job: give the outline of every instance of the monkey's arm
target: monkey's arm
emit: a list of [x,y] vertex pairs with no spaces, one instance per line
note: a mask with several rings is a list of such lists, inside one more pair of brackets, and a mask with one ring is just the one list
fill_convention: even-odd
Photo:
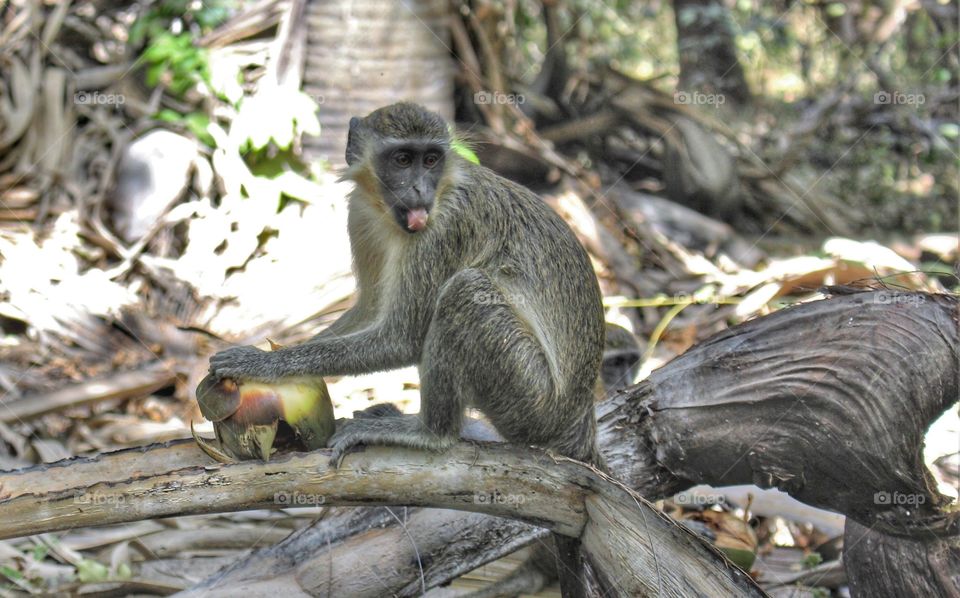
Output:
[[391,325],[383,325],[341,335],[337,334],[321,335],[301,345],[283,348],[276,351],[266,352],[251,346],[232,347],[216,354],[210,358],[210,373],[217,377],[270,382],[287,377],[306,376],[353,375],[402,367],[415,364],[419,356],[419,344],[404,337]]

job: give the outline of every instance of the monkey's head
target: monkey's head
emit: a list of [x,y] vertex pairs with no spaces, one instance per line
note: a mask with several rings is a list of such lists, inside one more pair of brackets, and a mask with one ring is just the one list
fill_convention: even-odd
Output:
[[380,108],[364,118],[353,117],[350,121],[346,153],[348,168],[345,178],[354,180],[369,195],[380,199],[399,226],[409,233],[417,233],[425,228],[447,165],[451,144],[450,134],[446,123],[442,117],[416,104],[403,102]]

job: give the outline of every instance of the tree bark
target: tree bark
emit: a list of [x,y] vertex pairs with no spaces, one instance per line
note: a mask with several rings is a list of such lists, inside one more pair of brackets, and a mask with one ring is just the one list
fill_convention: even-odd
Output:
[[318,115],[323,131],[319,137],[307,139],[305,145],[308,157],[325,159],[334,166],[343,166],[348,124],[352,116],[364,116],[379,107],[403,99],[412,99],[439,113],[450,122],[453,116],[453,68],[449,27],[450,5],[447,0],[415,0],[400,2],[389,0],[353,0],[338,2],[314,0],[307,5],[307,58],[304,76],[304,90],[320,104]]
[[[899,535],[960,533],[960,513],[947,509],[950,499],[936,492],[936,484],[922,460],[923,437],[927,427],[960,397],[960,342],[958,300],[954,296],[880,291],[842,295],[789,308],[729,329],[687,351],[625,393],[599,407],[601,430],[610,430],[607,421],[634,422],[641,428],[635,432],[656,455],[656,463],[687,484],[708,484],[718,486],[746,483],[779,488],[802,502],[841,513],[884,532]],[[629,486],[637,479],[613,463],[612,470]],[[618,455],[619,464],[629,466],[628,455]]]
[[852,596],[872,597],[877,596],[939,596],[945,598],[960,598],[960,536],[941,537],[933,534],[923,537],[909,539],[891,536],[864,526],[854,520],[848,519],[845,527],[843,560],[847,571]]

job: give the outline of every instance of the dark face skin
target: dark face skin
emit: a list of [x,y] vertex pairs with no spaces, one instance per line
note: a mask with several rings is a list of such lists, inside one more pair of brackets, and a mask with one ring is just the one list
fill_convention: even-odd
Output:
[[437,186],[442,175],[445,156],[443,147],[435,142],[406,140],[401,142],[385,142],[375,157],[375,171],[380,180],[383,198],[398,224],[409,233],[419,232],[426,226],[429,213],[433,206]]

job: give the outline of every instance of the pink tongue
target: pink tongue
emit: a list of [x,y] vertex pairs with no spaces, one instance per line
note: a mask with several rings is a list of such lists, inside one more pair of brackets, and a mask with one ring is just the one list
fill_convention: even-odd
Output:
[[419,208],[408,211],[407,215],[407,226],[410,231],[420,231],[424,229],[426,225],[428,217],[427,211],[423,208]]

